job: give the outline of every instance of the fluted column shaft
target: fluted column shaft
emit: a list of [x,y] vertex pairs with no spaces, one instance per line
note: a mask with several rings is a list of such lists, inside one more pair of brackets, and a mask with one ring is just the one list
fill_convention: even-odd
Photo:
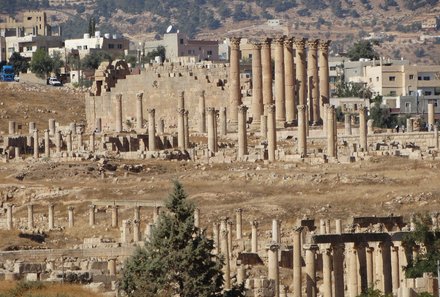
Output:
[[267,38],[262,41],[261,53],[262,65],[262,70],[263,92],[263,102],[265,106],[273,104],[272,81],[272,68],[271,49],[271,45],[272,39]]
[[263,100],[263,88],[262,71],[261,48],[261,43],[253,43],[252,46],[252,119],[253,117],[252,123],[257,125],[260,124],[261,115],[264,113]]
[[282,124],[286,121],[286,116],[285,93],[285,89],[284,56],[284,37],[280,37],[275,39],[274,45],[275,49],[275,89],[276,119],[277,123]]
[[156,149],[156,139],[155,120],[155,110],[153,107],[152,109],[148,109],[148,137],[149,151],[155,151]]
[[[319,44],[318,60],[319,68],[319,84],[320,102],[319,104],[321,108],[325,103],[330,104],[330,99],[329,82],[330,84],[329,75],[329,64],[328,55],[330,42],[329,40],[325,41],[321,40]],[[321,112],[321,117],[322,119],[323,112]]]
[[140,92],[136,94],[137,99],[136,104],[137,123],[137,128],[139,132],[143,127],[143,120],[144,122],[143,115],[143,92]]
[[230,114],[229,116],[233,124],[237,123],[238,120],[237,107],[242,104],[241,100],[240,77],[240,44],[241,38],[236,37],[232,37],[230,41],[230,64],[229,81],[230,85],[229,94],[229,108]]
[[319,93],[319,89],[318,66],[318,55],[317,51],[318,45],[318,40],[311,40],[307,42],[308,48],[308,62],[307,60],[309,82],[311,83],[310,88],[312,94],[309,94],[311,111],[310,116],[311,116],[310,120],[315,124],[320,121],[320,116]]
[[306,60],[305,47],[306,39],[299,39],[295,40],[296,54],[295,63],[296,61],[296,77],[299,82],[298,93],[298,105],[307,105],[307,81]]
[[296,77],[294,64],[293,51],[293,38],[288,38],[284,40],[284,58],[285,94],[286,119],[286,122],[291,123],[296,119],[296,106],[295,93]]

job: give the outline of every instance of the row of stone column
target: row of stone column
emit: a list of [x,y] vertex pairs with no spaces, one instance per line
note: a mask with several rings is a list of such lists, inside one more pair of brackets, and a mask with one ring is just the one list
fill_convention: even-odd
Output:
[[[252,83],[253,87],[252,110],[253,122],[258,125],[261,117],[264,112],[264,105],[276,104],[276,122],[283,127],[285,122],[292,123],[297,119],[297,105],[308,105],[310,113],[310,121],[316,124],[320,122],[322,115],[320,110],[322,105],[329,102],[329,85],[328,52],[330,41],[298,39],[292,37],[280,36],[274,39],[268,38],[252,43]],[[229,75],[230,85],[230,91],[229,102],[231,110],[231,122],[238,123],[237,107],[242,104],[240,88],[239,63],[241,38],[233,37],[230,41],[230,71]],[[274,46],[275,76],[275,95],[272,91],[272,65],[271,48],[272,44]],[[306,55],[306,44],[308,48]]]

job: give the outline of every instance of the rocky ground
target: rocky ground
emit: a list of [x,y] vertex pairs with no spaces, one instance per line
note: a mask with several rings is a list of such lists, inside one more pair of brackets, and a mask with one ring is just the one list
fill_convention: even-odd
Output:
[[[0,249],[13,249],[21,247],[71,247],[82,242],[83,237],[101,236],[118,238],[119,230],[109,228],[111,216],[109,209],[101,206],[97,215],[98,227],[88,228],[88,204],[93,201],[135,200],[157,201],[165,199],[172,186],[171,181],[176,179],[182,182],[191,200],[200,208],[202,225],[211,229],[211,222],[223,216],[234,218],[236,208],[244,208],[244,223],[258,218],[262,230],[270,230],[270,223],[273,218],[280,218],[285,226],[291,226],[297,218],[305,216],[345,220],[351,216],[384,216],[392,214],[408,216],[415,212],[427,212],[439,209],[440,201],[440,191],[436,182],[440,176],[438,169],[439,162],[416,161],[395,157],[386,157],[346,165],[330,164],[315,166],[304,164],[224,164],[210,165],[181,162],[92,160],[79,163],[55,163],[44,161],[24,163],[9,163],[0,165],[0,201],[15,203],[14,217],[19,219],[15,224],[26,226],[27,203],[35,203],[35,218],[37,227],[42,233],[47,221],[47,206],[49,202],[56,202],[55,212],[57,231],[48,233],[41,244],[31,238],[18,238],[18,232],[3,232],[3,237],[9,236],[11,240],[2,241]],[[75,206],[75,229],[67,228],[67,205]],[[142,231],[147,222],[152,220],[152,209],[142,209]],[[134,210],[122,207],[121,219],[132,218]],[[249,233],[250,226],[246,223],[243,230]]]

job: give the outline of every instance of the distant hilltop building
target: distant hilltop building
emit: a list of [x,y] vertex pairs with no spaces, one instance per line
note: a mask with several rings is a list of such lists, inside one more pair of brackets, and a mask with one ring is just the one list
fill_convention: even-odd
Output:
[[425,30],[438,30],[439,26],[439,21],[437,17],[428,17],[430,18],[425,18],[422,22],[422,29]]
[[65,48],[67,52],[73,51],[77,51],[80,57],[81,58],[94,51],[104,51],[114,56],[121,55],[125,55],[129,48],[129,40],[116,34],[110,34],[108,33],[101,35],[102,32],[96,31],[93,37],[89,35],[91,34],[85,33],[82,38],[74,39],[69,39],[65,40]]
[[0,23],[0,36],[5,37],[21,37],[30,35],[37,36],[49,36],[54,35],[51,33],[58,33],[56,35],[61,35],[59,30],[56,32],[52,32],[52,27],[48,24],[47,19],[46,13],[43,11],[30,11],[23,13],[21,22],[12,17],[8,17],[4,23]]
[[174,33],[169,33],[164,34],[163,39],[146,42],[143,49],[145,53],[151,52],[159,46],[164,46],[166,53],[166,58],[171,61],[178,61],[192,58],[194,62],[205,61],[215,61],[219,60],[219,45],[218,41],[200,40],[191,39],[183,33],[178,32]]

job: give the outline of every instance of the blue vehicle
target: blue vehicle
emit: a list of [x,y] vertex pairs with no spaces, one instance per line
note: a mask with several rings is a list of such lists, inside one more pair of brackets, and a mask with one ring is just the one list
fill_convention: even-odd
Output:
[[0,75],[0,80],[3,81],[14,81],[15,74],[13,66],[8,65],[4,65],[1,70]]

